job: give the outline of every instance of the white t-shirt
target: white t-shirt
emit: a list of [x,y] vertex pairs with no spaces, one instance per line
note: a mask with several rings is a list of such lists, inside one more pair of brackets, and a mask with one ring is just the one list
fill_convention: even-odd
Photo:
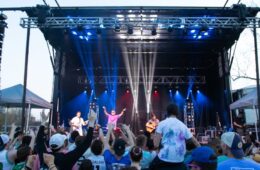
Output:
[[71,120],[72,128],[73,132],[75,130],[77,130],[81,136],[83,135],[82,126],[85,124],[83,118],[78,118],[77,116],[75,117]]
[[162,160],[168,162],[172,162],[176,163],[185,161],[184,160],[184,156],[186,152],[186,146],[185,139],[189,139],[193,136],[192,135],[190,131],[185,124],[176,118],[174,117],[170,117],[160,122],[156,130],[156,132],[162,135],[162,138],[161,143],[163,147],[159,152],[158,157]]
[[9,161],[8,158],[8,153],[6,149],[5,149],[1,151],[0,152],[0,162],[3,166],[3,170],[11,170],[13,168],[14,164]]
[[90,160],[91,160],[92,164],[93,164],[94,170],[106,170],[106,164],[104,158],[104,156],[102,155],[97,155],[99,156],[93,155],[87,158]]

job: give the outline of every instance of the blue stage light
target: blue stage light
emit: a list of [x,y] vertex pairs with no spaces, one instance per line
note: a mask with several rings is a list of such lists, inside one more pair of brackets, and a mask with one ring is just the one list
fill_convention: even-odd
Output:
[[193,30],[190,31],[190,33],[195,33],[197,31],[193,29]]
[[100,24],[99,28],[100,27],[101,28],[105,28],[103,24]]
[[87,35],[90,36],[93,34],[91,32],[87,32]]
[[197,90],[197,93],[200,93],[200,90]]
[[201,39],[203,37],[200,35],[199,34],[198,39]]
[[169,92],[170,93],[173,91],[170,89]]
[[186,26],[184,25],[180,25],[179,29],[180,28],[184,28]]
[[207,28],[210,30],[211,30],[215,29],[212,27]]
[[89,38],[85,36],[85,38],[84,36],[85,40],[87,40],[88,42]]
[[204,32],[204,34],[205,36],[209,35],[208,32]]
[[193,35],[193,38],[196,39],[197,37],[197,35]]
[[79,36],[80,39],[83,39],[83,36]]
[[74,35],[77,35],[77,32],[76,31],[72,31],[73,36]]

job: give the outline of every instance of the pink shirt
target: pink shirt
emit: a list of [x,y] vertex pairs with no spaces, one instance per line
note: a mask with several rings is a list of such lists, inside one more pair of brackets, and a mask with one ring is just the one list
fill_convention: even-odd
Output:
[[116,127],[117,121],[118,120],[120,116],[118,115],[110,115],[109,113],[108,118],[108,124],[113,124],[114,126],[115,127]]

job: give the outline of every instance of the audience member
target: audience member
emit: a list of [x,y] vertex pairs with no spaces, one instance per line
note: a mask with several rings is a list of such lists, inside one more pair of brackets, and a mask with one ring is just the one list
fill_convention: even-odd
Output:
[[141,170],[140,162],[142,158],[143,154],[141,147],[136,146],[132,147],[132,148],[130,152],[131,164],[132,167],[136,167],[138,170]]
[[92,162],[88,159],[84,159],[86,160],[83,160],[79,168],[79,170],[93,170],[94,166],[93,168]]
[[25,145],[26,146],[19,147],[19,149],[17,151],[17,157],[15,161],[15,167],[14,165],[13,170],[22,170],[25,166],[28,156],[31,155],[31,149],[30,147]]
[[129,154],[124,155],[125,151],[126,143],[124,140],[120,139],[116,139],[113,145],[113,151],[115,152],[112,152],[108,149],[104,151],[104,156],[106,163],[108,169],[111,170],[113,169],[114,170],[115,168],[120,169],[121,167],[128,166],[132,163],[131,162]]
[[225,161],[220,163],[218,166],[218,170],[224,170],[241,169],[260,170],[260,168],[259,164],[258,164],[252,160],[245,159],[244,157],[244,153],[242,147],[242,142],[241,138],[238,133],[232,132],[227,132],[221,135],[221,146],[224,154],[226,154],[229,158],[229,159]]
[[8,149],[10,142],[9,136],[5,134],[1,134],[0,137],[0,158],[3,169],[4,170],[9,170],[13,168],[15,161],[15,160],[17,156],[17,151],[13,149],[8,150]]
[[187,168],[183,162],[184,160],[184,156],[186,152],[186,146],[185,142],[186,140],[194,142],[196,146],[200,146],[197,140],[193,137],[190,131],[184,123],[177,119],[178,112],[178,108],[176,104],[170,104],[167,108],[167,110],[168,118],[160,122],[156,130],[156,132],[154,140],[155,147],[159,147],[160,140],[162,146],[159,152],[158,157],[157,155],[151,164],[150,167],[151,170],[155,169],[155,170],[159,169],[163,170],[165,169],[178,170],[182,170]]
[[139,135],[138,137],[137,135],[136,142],[136,146],[137,146],[141,148],[142,148],[142,158],[140,162],[140,165],[142,169],[148,169],[150,164],[156,155],[151,152],[150,153],[147,149],[146,143],[147,145],[147,137],[144,135]]
[[190,170],[216,170],[217,168],[217,156],[212,148],[211,148],[207,146],[202,146],[193,150],[191,156],[191,162],[188,166]]
[[98,139],[97,139],[93,141],[91,147],[91,151],[93,154],[92,156],[88,157],[89,161],[90,159],[93,165],[94,169],[95,170],[106,170],[106,164],[104,158],[103,154],[102,156],[104,146],[102,141]]

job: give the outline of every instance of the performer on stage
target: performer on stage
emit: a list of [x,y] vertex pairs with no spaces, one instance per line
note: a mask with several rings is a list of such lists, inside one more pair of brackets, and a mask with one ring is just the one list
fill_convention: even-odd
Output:
[[152,117],[146,124],[146,131],[150,133],[154,132],[154,131],[158,125],[159,123],[159,121],[154,113],[151,113]]
[[81,119],[81,113],[79,110],[76,114],[76,116],[70,121],[70,125],[71,125],[73,131],[75,130],[79,132],[80,136],[83,136],[83,132],[82,127],[83,126],[87,125],[87,121],[84,121],[82,117]]
[[103,106],[104,112],[107,117],[108,115],[108,124],[112,124],[114,127],[114,129],[116,129],[117,121],[124,113],[126,109],[125,107],[118,116],[115,111],[116,110],[111,110],[111,114],[108,113],[105,106]]
[[244,134],[245,126],[245,120],[243,114],[243,112],[239,111],[239,112],[233,123],[235,131],[241,136],[245,135]]

